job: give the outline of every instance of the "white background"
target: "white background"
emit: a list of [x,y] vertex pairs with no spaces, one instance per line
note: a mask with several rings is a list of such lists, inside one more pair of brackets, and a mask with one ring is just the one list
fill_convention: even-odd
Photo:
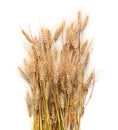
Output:
[[33,32],[37,34],[39,30],[40,26],[44,26],[49,27],[52,29],[58,25],[62,19],[71,20],[76,16],[78,10],[82,10],[86,14],[90,14],[89,33],[89,37],[94,39],[94,65],[96,69],[96,73],[97,79],[92,99],[91,100],[85,111],[85,114],[82,120],[81,130],[118,130],[118,67],[118,5],[117,0],[41,0],[0,0],[0,130],[30,130],[30,121],[27,115],[24,97],[27,84],[24,81],[19,75],[17,67],[22,61],[23,56],[24,58],[26,48],[25,47],[25,42],[24,38],[21,34],[21,29],[22,27],[28,30],[28,25]]

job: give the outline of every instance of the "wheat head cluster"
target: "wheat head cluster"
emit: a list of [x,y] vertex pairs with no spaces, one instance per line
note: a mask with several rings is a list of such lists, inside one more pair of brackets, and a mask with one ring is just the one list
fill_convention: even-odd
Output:
[[[31,47],[28,53],[28,58],[23,60],[23,67],[19,67],[20,72],[29,85],[29,88],[26,93],[26,99],[27,109],[29,116],[32,120],[31,124],[32,126],[32,130],[80,130],[80,125],[81,117],[83,116],[85,107],[86,107],[91,97],[93,90],[95,79],[95,74],[94,69],[88,74],[86,74],[88,67],[89,60],[91,52],[91,42],[87,39],[83,39],[84,33],[88,22],[89,16],[82,17],[82,14],[79,10],[76,20],[67,25],[64,21],[58,26],[53,36],[51,32],[48,28],[40,28],[40,36],[33,36],[22,29],[23,34],[28,41]],[[58,41],[62,49],[59,50],[57,43]]]

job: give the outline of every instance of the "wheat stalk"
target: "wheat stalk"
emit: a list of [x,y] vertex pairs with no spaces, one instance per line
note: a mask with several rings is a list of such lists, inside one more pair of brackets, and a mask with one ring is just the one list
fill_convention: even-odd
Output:
[[[84,113],[84,110],[88,103],[92,95],[95,79],[95,72],[91,71],[87,78],[86,73],[87,66],[89,62],[91,51],[91,43],[88,39],[84,41],[80,38],[83,37],[85,28],[88,22],[88,17],[87,15],[83,21],[82,17],[82,13],[78,11],[77,21],[73,22],[66,26],[65,27],[65,22],[62,22],[60,26],[57,28],[53,37],[50,30],[46,28],[42,28],[40,32],[41,33],[40,37],[36,36],[33,38],[27,34],[23,29],[22,32],[25,37],[31,43],[31,50],[27,53],[29,53],[29,60],[24,59],[24,68],[19,67],[19,69],[24,78],[29,84],[32,93],[26,92],[26,100],[27,108],[29,115],[33,121],[32,124],[32,130],[80,130],[80,125],[81,119]],[[60,37],[66,41],[62,40],[62,49],[60,53],[55,43],[59,38]],[[92,88],[88,99],[87,100],[88,90]]]

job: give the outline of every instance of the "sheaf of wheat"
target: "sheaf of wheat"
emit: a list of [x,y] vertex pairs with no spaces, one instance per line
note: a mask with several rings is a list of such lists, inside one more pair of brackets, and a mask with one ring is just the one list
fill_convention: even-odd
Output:
[[[66,25],[65,21],[60,24],[56,30],[54,36],[48,28],[42,28],[40,32],[40,36],[31,36],[26,32],[23,29],[22,32],[25,37],[31,45],[31,49],[28,50],[29,58],[24,60],[24,67],[19,67],[19,70],[24,78],[28,83],[31,91],[27,91],[26,96],[26,101],[28,113],[30,118],[32,118],[32,130],[80,130],[80,125],[81,119],[84,113],[84,110],[88,103],[91,97],[93,90],[95,79],[95,72],[93,69],[87,77],[86,72],[90,57],[91,51],[91,42],[87,39],[83,40],[84,32],[88,22],[89,17],[87,15],[84,19],[81,12],[78,11],[77,20],[72,22],[68,25]],[[58,46],[56,46],[56,42],[59,40],[62,47],[61,51],[58,50]],[[89,89],[91,92],[88,98],[88,93]]]

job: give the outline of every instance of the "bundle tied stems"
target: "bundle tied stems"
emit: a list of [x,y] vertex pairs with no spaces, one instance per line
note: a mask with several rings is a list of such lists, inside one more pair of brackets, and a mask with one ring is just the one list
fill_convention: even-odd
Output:
[[[84,110],[88,103],[92,95],[95,79],[95,73],[93,69],[88,76],[87,73],[88,65],[91,52],[91,42],[87,39],[83,40],[84,32],[88,22],[89,17],[82,18],[81,12],[78,12],[77,21],[73,22],[68,25],[65,24],[64,20],[57,28],[53,36],[51,32],[48,28],[42,28],[40,32],[40,36],[34,36],[30,35],[22,29],[23,34],[30,44],[31,48],[28,53],[29,57],[28,59],[24,59],[24,67],[19,67],[19,70],[24,78],[28,82],[30,89],[26,94],[26,100],[27,108],[29,116],[32,120],[32,130],[80,130],[80,122],[82,117],[84,113]],[[60,42],[60,46],[62,47],[61,51],[58,50],[57,42]]]

